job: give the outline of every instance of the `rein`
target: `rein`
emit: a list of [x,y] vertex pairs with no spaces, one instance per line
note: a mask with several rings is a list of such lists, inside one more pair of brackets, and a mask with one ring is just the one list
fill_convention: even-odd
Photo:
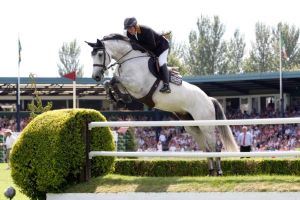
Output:
[[[150,58],[155,56],[147,51],[145,51],[149,53],[133,57],[126,58],[133,50],[137,50],[132,47],[130,50],[125,53],[113,63],[106,66],[105,65],[106,61],[105,57],[103,60],[103,64],[95,64],[92,66],[97,67],[101,67],[101,74],[103,75],[105,71],[116,65],[119,65],[118,70],[119,76],[120,74],[120,70],[123,64],[128,61],[139,58],[147,57]],[[138,101],[142,102],[150,107],[154,107],[156,105],[153,101],[152,97],[158,86],[160,82],[160,78],[157,78],[150,89],[150,90],[144,97],[137,99]],[[122,36],[118,35],[117,36],[104,38],[102,41],[98,40],[97,43],[102,46],[103,46],[102,49],[104,53],[104,56],[108,55],[111,60],[111,55],[107,53],[105,46],[104,41],[109,40],[119,39],[124,41],[128,41],[129,42],[130,41]],[[125,91],[125,93],[129,94],[131,96],[129,92],[128,93],[127,88],[123,87]]]
[[106,69],[107,70],[112,67],[118,64],[121,68],[122,64],[130,60],[137,59],[135,58],[147,57],[151,57],[148,55],[138,56],[130,58],[127,59],[120,63],[119,61],[126,56],[130,54],[129,53],[133,51],[133,49],[131,49],[122,56],[117,61],[112,64],[107,66]]

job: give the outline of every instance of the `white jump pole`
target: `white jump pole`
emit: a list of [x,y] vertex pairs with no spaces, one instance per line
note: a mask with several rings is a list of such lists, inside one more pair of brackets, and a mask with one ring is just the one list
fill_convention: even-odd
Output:
[[194,158],[200,158],[229,157],[289,157],[300,156],[300,151],[275,151],[253,152],[126,152],[104,151],[91,151],[89,154],[89,158],[91,159],[94,157],[99,156],[126,157],[173,157]]
[[[167,126],[201,126],[234,125],[248,125],[271,124],[296,124],[300,123],[300,118],[299,117],[295,118],[277,118],[255,119],[246,119],[224,120],[192,120],[170,121],[125,121],[93,122],[89,123],[89,128],[90,130],[95,127],[151,127],[156,126],[160,127]],[[231,157],[283,157],[300,156],[300,151],[280,151],[258,152],[125,152],[103,151],[91,151],[89,154],[89,158],[91,159],[96,156],[105,156],[128,157],[181,157],[188,158],[192,157],[196,158]]]
[[117,121],[97,122],[93,122],[89,123],[89,130],[90,130],[95,127],[144,127],[151,126],[151,127],[155,126],[159,127],[168,126],[206,126],[229,125],[250,125],[273,124],[295,124],[300,123],[300,117],[295,117],[297,118],[281,118],[251,119],[219,120],[190,120],[168,121]]

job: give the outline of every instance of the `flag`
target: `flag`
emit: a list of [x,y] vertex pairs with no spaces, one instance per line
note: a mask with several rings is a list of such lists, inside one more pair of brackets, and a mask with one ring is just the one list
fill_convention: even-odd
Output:
[[281,50],[283,58],[286,58],[284,59],[289,60],[286,50],[286,48],[284,40],[281,38],[281,42],[282,46],[281,44]]
[[20,38],[18,38],[18,52],[19,58],[18,61],[20,65],[21,59],[21,52],[22,48],[20,40]]
[[70,79],[74,81],[76,80],[76,71],[75,71],[68,73],[62,76],[69,79]]

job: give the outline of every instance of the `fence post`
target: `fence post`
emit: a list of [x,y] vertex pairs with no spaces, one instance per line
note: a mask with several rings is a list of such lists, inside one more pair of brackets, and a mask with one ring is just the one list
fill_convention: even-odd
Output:
[[91,177],[91,160],[89,158],[89,153],[91,150],[90,146],[91,140],[91,134],[89,130],[88,129],[88,123],[90,122],[85,122],[83,126],[84,126],[84,129],[82,135],[82,140],[85,146],[85,157],[83,165],[83,168],[80,175],[80,181],[83,182],[88,181]]

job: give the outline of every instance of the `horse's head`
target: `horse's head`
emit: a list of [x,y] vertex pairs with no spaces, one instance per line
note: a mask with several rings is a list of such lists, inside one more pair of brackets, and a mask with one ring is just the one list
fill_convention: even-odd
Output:
[[92,78],[97,81],[97,82],[102,80],[104,76],[104,72],[107,70],[107,66],[109,65],[111,61],[111,57],[106,50],[105,47],[104,43],[100,40],[98,38],[96,43],[85,42],[93,48],[91,55],[93,59],[93,71]]

